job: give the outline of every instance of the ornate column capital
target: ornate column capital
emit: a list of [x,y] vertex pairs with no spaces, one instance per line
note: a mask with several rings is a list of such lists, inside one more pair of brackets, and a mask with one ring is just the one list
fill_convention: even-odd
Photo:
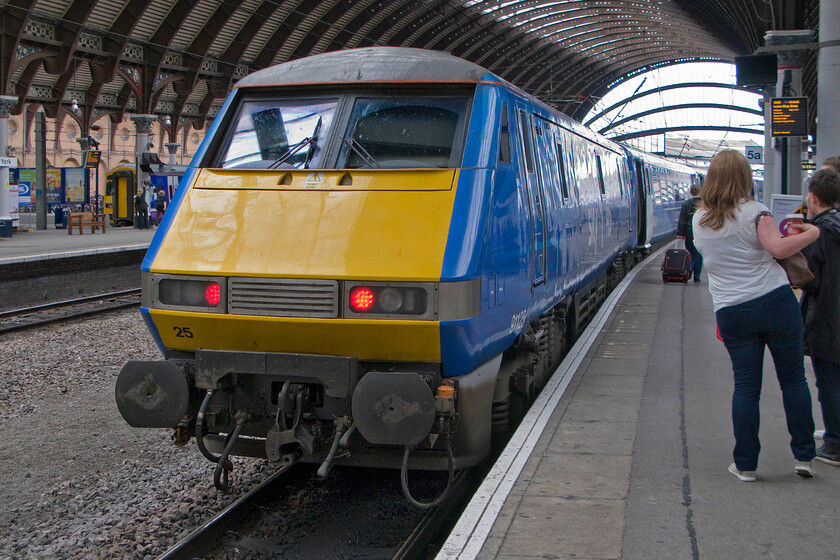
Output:
[[0,117],[8,117],[12,108],[16,105],[19,98],[15,96],[0,96]]
[[804,62],[804,55],[809,49],[810,43],[813,39],[814,34],[814,30],[788,30],[784,31],[769,31],[765,33],[765,45],[768,47],[789,47],[800,44],[802,48],[788,49],[789,50],[782,49],[775,51],[778,56],[778,67],[801,67]]
[[182,145],[179,143],[166,143],[165,146],[168,150],[170,155],[171,154],[176,154],[178,149]]
[[137,133],[150,133],[151,123],[157,120],[157,115],[129,115],[129,118],[134,121]]

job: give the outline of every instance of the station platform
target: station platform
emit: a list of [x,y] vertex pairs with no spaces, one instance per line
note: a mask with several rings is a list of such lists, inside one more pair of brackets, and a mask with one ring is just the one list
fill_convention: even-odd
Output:
[[143,249],[148,248],[157,229],[135,229],[131,227],[113,227],[107,226],[104,234],[99,230],[92,234],[87,227],[81,236],[76,229],[71,236],[66,229],[56,228],[50,215],[47,229],[41,230],[30,228],[14,233],[11,237],[0,237],[0,265],[15,262],[40,260],[53,258],[119,251]]
[[141,284],[140,265],[155,234],[155,229],[135,229],[131,227],[106,227],[106,232],[91,233],[89,228],[80,236],[77,230],[70,236],[66,229],[56,228],[50,219],[46,230],[26,229],[0,239],[0,311],[26,308],[51,303],[139,288]]
[[[756,482],[743,483],[728,472],[734,441],[731,419],[732,369],[725,347],[717,338],[711,298],[706,281],[664,285],[660,276],[661,250],[644,261],[616,288],[551,379],[457,523],[436,558],[440,560],[549,558],[559,560],[789,559],[794,558],[826,559],[840,557],[834,539],[840,526],[840,468],[815,461],[816,477],[807,480],[795,474],[779,389],[769,352],[765,359],[765,378],[761,402],[761,450]],[[806,373],[812,392],[815,425],[823,429],[810,362],[806,357]]]

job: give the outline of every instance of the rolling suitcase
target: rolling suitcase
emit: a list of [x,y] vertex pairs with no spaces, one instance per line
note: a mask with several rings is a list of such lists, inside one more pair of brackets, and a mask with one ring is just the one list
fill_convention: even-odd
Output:
[[667,283],[672,282],[678,282],[687,283],[691,273],[690,270],[691,257],[688,251],[684,249],[668,249],[665,254],[665,257],[661,267],[663,282]]

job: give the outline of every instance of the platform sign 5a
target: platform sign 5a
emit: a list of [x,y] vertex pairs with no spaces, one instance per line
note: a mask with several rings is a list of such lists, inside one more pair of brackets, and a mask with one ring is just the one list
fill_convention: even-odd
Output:
[[86,152],[85,163],[85,167],[88,169],[97,169],[101,160],[101,156],[102,152],[98,150],[90,150]]
[[745,155],[750,164],[763,164],[763,156],[764,148],[761,146],[745,146]]

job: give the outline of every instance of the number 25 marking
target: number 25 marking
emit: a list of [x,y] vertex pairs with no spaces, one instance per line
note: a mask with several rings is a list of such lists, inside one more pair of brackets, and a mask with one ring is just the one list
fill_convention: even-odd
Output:
[[178,327],[176,326],[172,329],[176,332],[176,337],[183,338],[192,338],[194,336],[189,327]]

